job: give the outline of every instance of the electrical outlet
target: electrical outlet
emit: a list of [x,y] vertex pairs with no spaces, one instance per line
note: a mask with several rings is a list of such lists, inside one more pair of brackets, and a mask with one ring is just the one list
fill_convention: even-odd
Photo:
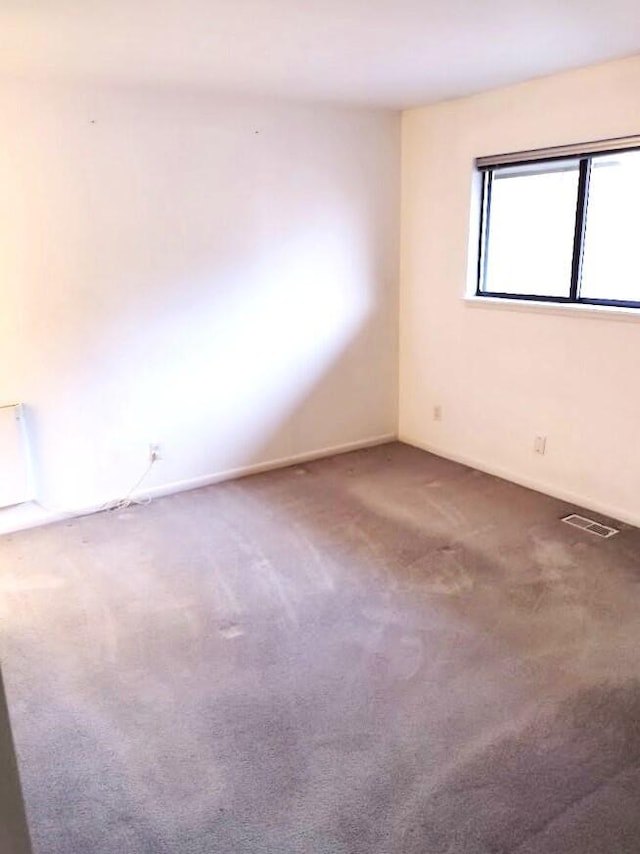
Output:
[[534,440],[534,453],[541,455],[544,455],[546,451],[546,446],[547,436],[536,436]]
[[442,407],[440,404],[436,404],[433,408],[433,420],[436,421],[441,421],[442,419]]
[[154,443],[149,443],[149,462],[153,463],[162,459],[161,448],[160,444]]

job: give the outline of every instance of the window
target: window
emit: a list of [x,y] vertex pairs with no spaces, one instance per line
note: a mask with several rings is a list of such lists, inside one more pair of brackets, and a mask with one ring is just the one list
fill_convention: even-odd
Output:
[[483,196],[477,295],[553,302],[640,307],[640,148],[574,153],[564,148],[562,156],[526,156],[511,155],[502,162],[478,162],[483,178]]

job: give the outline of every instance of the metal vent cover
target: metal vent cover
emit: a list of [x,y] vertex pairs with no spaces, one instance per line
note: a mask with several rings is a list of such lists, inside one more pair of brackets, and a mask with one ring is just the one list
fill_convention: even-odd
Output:
[[586,517],[576,514],[571,514],[562,518],[563,522],[572,526],[592,533],[602,538],[609,538],[619,533],[619,530],[602,524]]

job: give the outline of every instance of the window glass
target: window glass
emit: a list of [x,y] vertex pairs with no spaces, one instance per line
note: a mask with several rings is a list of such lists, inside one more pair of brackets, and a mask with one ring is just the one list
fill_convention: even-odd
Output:
[[585,231],[581,285],[579,294],[582,298],[615,301],[631,301],[640,302],[640,152],[634,151],[612,155],[596,156],[592,158]]
[[570,293],[579,173],[579,160],[571,160],[494,169],[492,179],[482,289],[486,292],[536,296],[569,297]]

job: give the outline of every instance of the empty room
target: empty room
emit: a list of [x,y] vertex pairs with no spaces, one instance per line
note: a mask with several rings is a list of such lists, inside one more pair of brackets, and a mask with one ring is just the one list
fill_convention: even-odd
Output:
[[631,0],[567,1],[302,0],[5,0],[0,12],[0,854],[640,854],[640,391],[640,17]]

